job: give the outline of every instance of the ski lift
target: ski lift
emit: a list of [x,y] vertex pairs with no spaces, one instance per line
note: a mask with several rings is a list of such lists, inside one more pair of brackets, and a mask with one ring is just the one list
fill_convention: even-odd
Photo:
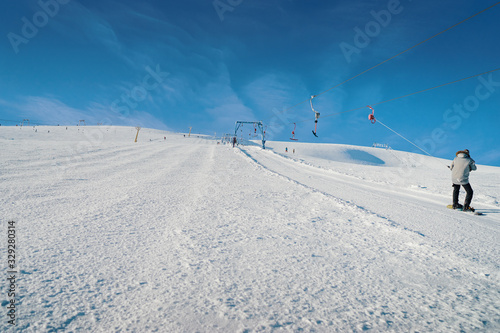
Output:
[[315,128],[312,132],[315,137],[319,137],[317,135],[317,126],[318,120],[320,116],[320,113],[315,110],[312,103],[313,98],[317,97],[315,96],[317,95],[312,95],[310,101],[312,111],[315,113]]
[[295,138],[295,135],[296,123],[294,123],[294,130],[292,132],[292,138],[289,139],[292,140],[296,141],[299,140]]
[[367,105],[369,106],[366,106],[372,110],[372,112],[368,117],[368,118],[371,122],[373,124],[377,123],[376,122],[376,120],[374,114],[374,110],[371,106]]

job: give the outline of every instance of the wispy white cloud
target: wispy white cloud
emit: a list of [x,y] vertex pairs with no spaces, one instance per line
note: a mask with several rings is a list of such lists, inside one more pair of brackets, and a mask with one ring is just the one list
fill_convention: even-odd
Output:
[[24,118],[29,118],[33,123],[50,124],[77,124],[79,120],[87,118],[87,120],[89,115],[82,111],[70,107],[61,102],[56,99],[30,96],[22,98],[18,101],[14,102],[5,102],[5,104],[18,115]]
[[120,41],[113,25],[104,15],[100,15],[97,11],[92,11],[84,5],[77,1],[70,1],[60,12],[52,24],[53,28],[60,34],[71,40],[81,41],[85,45],[100,45],[110,52],[130,65],[135,64],[134,59],[130,58],[126,52],[124,44]]
[[[135,125],[139,122],[157,126],[163,122],[184,121],[182,114],[204,120],[208,130],[212,127],[233,127],[235,117],[253,118],[252,111],[233,89],[223,52],[210,44],[210,40],[200,40],[200,36],[194,37],[186,28],[182,28],[169,20],[155,7],[148,4],[122,3],[114,1],[99,4],[71,1],[59,14],[51,27],[67,39],[87,47],[95,47],[97,52],[101,53],[104,61],[120,62],[126,66],[115,66],[111,72],[103,66],[103,74],[107,77],[85,77],[92,85],[93,101],[73,103],[67,97],[68,105],[53,97],[47,97],[51,92],[39,92],[38,96],[21,98],[15,110],[29,113],[31,117],[47,123],[73,123],[80,118],[93,123],[102,122],[107,119],[114,124],[128,124]],[[118,99],[123,105],[122,96],[129,96],[136,88],[140,88],[144,77],[148,74],[144,68],[149,67],[154,68],[159,64],[164,72],[171,73],[158,88],[148,92],[147,96],[133,107],[128,107],[126,114],[119,114],[113,105]],[[91,61],[90,66],[97,66],[97,62]]]
[[86,109],[79,109],[71,107],[55,98],[47,97],[42,97],[31,96],[22,98],[17,102],[0,101],[0,105],[8,107],[23,118],[29,118],[34,123],[53,125],[59,124],[64,125],[76,125],[81,120],[85,120],[86,124],[90,124],[95,125],[101,123],[114,125],[133,126],[137,125],[162,129],[167,129],[163,122],[149,113],[144,111],[132,111],[126,116],[121,115],[113,111],[109,106],[98,103],[91,103]]
[[265,73],[246,85],[243,90],[243,93],[248,100],[259,109],[260,113],[264,114],[268,116],[272,116],[272,109],[282,110],[289,107],[303,99],[308,97],[310,93],[301,80],[296,76],[292,74],[280,73]]
[[218,68],[219,68],[218,75],[212,79],[195,91],[189,92],[195,94],[189,98],[196,98],[197,94],[202,110],[210,120],[208,123],[208,128],[229,129],[233,127],[236,120],[255,120],[255,116],[251,108],[248,107],[241,98],[234,90],[231,84],[230,76],[227,69],[223,63],[219,63]]
[[308,104],[301,105],[292,109],[289,108],[308,98],[310,93],[300,78],[293,74],[273,72],[274,73],[266,73],[256,78],[245,86],[242,93],[246,101],[255,108],[260,118],[255,120],[263,120],[267,128],[267,135],[268,139],[276,139],[284,131],[292,130],[291,123],[301,120],[313,114]]

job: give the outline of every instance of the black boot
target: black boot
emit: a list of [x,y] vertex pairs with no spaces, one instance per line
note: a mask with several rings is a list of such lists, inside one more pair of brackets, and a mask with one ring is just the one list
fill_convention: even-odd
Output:
[[465,206],[463,209],[464,212],[475,212],[475,209],[474,208],[469,206]]

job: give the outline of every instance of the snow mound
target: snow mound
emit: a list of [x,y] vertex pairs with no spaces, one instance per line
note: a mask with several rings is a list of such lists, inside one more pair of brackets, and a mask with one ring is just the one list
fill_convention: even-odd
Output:
[[[292,142],[293,143],[281,142],[267,142],[266,147],[277,153],[281,154],[285,153],[289,156],[294,156],[308,160],[312,159],[351,164],[394,167],[394,166],[413,165],[416,157],[420,159],[426,157],[416,154],[412,154],[391,150],[376,148],[334,144],[316,144]],[[288,148],[288,154],[285,152]],[[292,152],[295,148],[295,153]]]
[[365,151],[360,150],[356,150],[352,149],[354,150],[347,150],[346,153],[355,163],[373,165],[384,165],[385,163],[384,161],[377,157]]

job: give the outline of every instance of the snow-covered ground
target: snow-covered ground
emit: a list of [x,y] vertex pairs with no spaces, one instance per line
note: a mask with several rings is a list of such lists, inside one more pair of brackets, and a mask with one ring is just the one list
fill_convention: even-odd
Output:
[[17,221],[18,303],[17,331],[33,332],[79,331],[194,332],[446,332],[500,332],[500,168],[480,165],[470,176],[475,195],[473,206],[487,215],[479,216],[446,209],[451,200],[449,161],[399,151],[340,145],[321,145],[291,142],[268,142],[266,151],[256,146],[230,147],[208,138],[141,129],[138,142],[134,143],[136,129],[125,127],[0,127],[0,217],[2,224],[2,280],[0,294],[3,312],[2,329],[7,328],[7,220]]

